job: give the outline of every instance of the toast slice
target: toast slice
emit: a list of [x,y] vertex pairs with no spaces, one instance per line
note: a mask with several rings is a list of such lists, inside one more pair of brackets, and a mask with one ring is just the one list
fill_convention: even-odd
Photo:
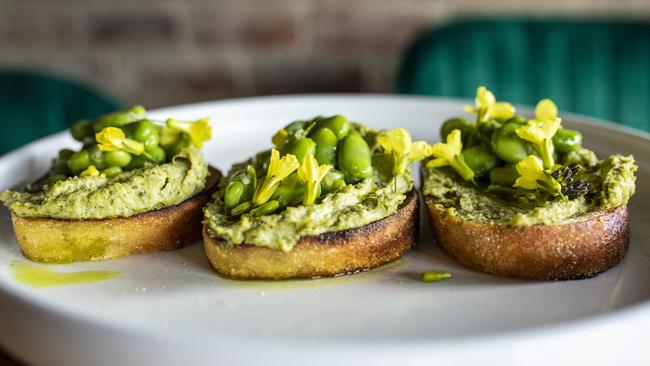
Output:
[[397,212],[383,219],[358,228],[326,233],[320,235],[303,237],[288,253],[259,246],[243,244],[228,247],[222,239],[211,237],[204,226],[203,234],[206,254],[215,270],[222,276],[237,279],[270,279],[313,278],[325,276],[333,276],[352,273],[373,268],[397,259],[413,245],[417,239],[419,226],[419,198],[416,190],[411,190]]
[[34,262],[57,263],[64,263],[76,261],[91,261],[111,259],[135,254],[177,249],[200,240],[203,214],[202,209],[216,189],[221,173],[210,166],[205,190],[177,205],[128,217],[120,217],[103,219],[71,220],[39,217],[22,217],[12,212],[11,216],[15,235],[25,256]]
[[458,262],[470,268],[496,275],[526,279],[547,280],[561,280],[590,278],[617,265],[625,256],[629,243],[629,227],[627,206],[620,206],[616,208],[588,213],[577,219],[562,224],[523,226],[516,227],[467,221],[451,215],[436,207],[434,199],[430,196],[424,196],[430,220],[437,243]]

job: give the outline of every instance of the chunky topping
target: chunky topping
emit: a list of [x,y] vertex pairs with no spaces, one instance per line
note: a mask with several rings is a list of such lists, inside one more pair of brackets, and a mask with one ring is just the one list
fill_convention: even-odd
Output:
[[242,169],[230,175],[224,191],[224,203],[231,216],[238,217],[248,213],[257,216],[266,215],[281,211],[292,205],[312,205],[323,199],[325,195],[337,192],[347,185],[354,184],[373,177],[377,168],[373,162],[373,156],[380,155],[391,160],[391,175],[404,175],[410,163],[424,159],[431,154],[432,147],[423,141],[412,142],[410,134],[405,130],[400,128],[390,131],[383,131],[378,134],[362,126],[354,125],[341,115],[326,118],[318,117],[312,120],[293,122],[281,129],[273,136],[272,141],[276,148],[261,153]]
[[426,166],[429,168],[433,168],[450,165],[459,175],[461,175],[465,180],[472,181],[474,177],[474,171],[465,163],[462,153],[461,155],[462,149],[461,133],[459,129],[454,129],[447,137],[447,143],[436,143],[433,147],[431,152],[435,159],[429,161]]
[[[547,202],[558,200],[565,203],[574,200],[604,208],[625,204],[634,191],[634,160],[630,157],[615,156],[600,162],[592,151],[582,148],[582,135],[577,131],[562,128],[557,106],[549,99],[540,100],[535,109],[535,118],[529,119],[515,114],[515,109],[508,102],[496,102],[495,95],[484,87],[478,87],[474,107],[466,107],[465,111],[476,114],[476,122],[460,118],[449,119],[441,128],[441,137],[447,142],[434,144],[432,151],[433,158],[426,163],[430,174],[434,170],[450,166],[460,179],[471,182],[470,186],[488,196],[500,195],[518,203],[518,207],[529,206],[541,207]],[[518,216],[517,223],[529,222]]]
[[[58,218],[100,218],[116,216],[125,216],[162,207],[159,204],[176,204],[188,198],[204,187],[208,169],[197,150],[211,135],[211,128],[208,119],[191,122],[168,120],[166,124],[156,123],[148,119],[144,107],[137,106],[102,116],[94,120],[80,121],[72,125],[70,130],[73,137],[84,144],[78,152],[68,149],[61,150],[45,177],[27,187],[28,193],[4,192],[1,200],[19,214],[27,216],[46,216]],[[163,189],[171,190],[166,197],[143,200],[139,198],[151,196],[140,191],[150,183],[145,179],[137,186],[130,186],[130,180],[151,175],[152,184],[159,178],[165,183]],[[51,207],[65,206],[64,201],[75,202],[79,196],[84,198],[91,186],[106,193],[92,195],[94,199],[105,198],[122,207],[108,207],[106,202],[88,201],[85,205],[81,200],[74,209],[49,212]],[[129,195],[125,187],[141,193],[138,199],[115,201],[112,195],[119,191],[121,195]],[[184,175],[197,169],[201,171],[189,175],[197,180],[179,190],[174,178],[188,179]],[[54,193],[62,190],[64,186],[75,196],[53,197]],[[120,184],[96,187],[90,181],[115,182]],[[193,163],[189,165],[180,162],[187,160],[193,162],[201,160],[201,164]],[[36,208],[36,203],[50,207]],[[167,177],[157,175],[167,173],[174,175]],[[167,165],[171,168],[150,169]]]
[[274,149],[261,152],[245,163],[236,165],[222,181],[220,190],[211,204],[205,209],[206,225],[211,235],[224,239],[229,245],[245,243],[264,246],[285,251],[289,250],[304,236],[359,227],[384,218],[395,212],[413,186],[408,164],[430,156],[432,147],[423,141],[413,142],[409,133],[403,129],[377,132],[364,126],[352,123],[342,116],[334,116],[290,123],[273,136]]
[[178,154],[171,162],[125,172],[109,178],[105,176],[92,174],[65,179],[48,185],[36,193],[7,191],[0,193],[0,200],[17,215],[33,217],[46,217],[62,219],[100,219],[114,217],[125,217],[178,204],[204,190],[208,169],[197,148],[189,147]]

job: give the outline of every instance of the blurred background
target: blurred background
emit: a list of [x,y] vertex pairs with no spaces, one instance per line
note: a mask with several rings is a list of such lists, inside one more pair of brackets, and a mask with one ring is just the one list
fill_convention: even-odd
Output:
[[531,105],[544,96],[555,99],[560,108],[620,122],[641,129],[650,129],[650,22],[650,2],[646,0],[400,0],[270,0],[150,0],[146,1],[118,0],[0,0],[0,114],[4,123],[21,122],[13,135],[0,137],[0,154],[36,137],[64,128],[76,119],[92,117],[115,108],[138,103],[151,108],[191,102],[257,95],[333,92],[403,93],[463,97],[472,97],[478,84],[484,84],[500,98]]

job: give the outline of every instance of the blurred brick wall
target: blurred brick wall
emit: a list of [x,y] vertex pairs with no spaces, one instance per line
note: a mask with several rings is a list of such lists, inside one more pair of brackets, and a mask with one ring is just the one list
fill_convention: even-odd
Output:
[[315,92],[390,92],[400,53],[412,38],[425,27],[439,25],[457,18],[491,15],[533,14],[543,16],[569,16],[650,18],[650,2],[646,0],[447,0],[321,0],[165,0],[161,1],[149,0],[0,0],[0,69],[12,68],[50,71],[84,81],[127,103],[141,103],[153,107],[195,101],[252,95]]

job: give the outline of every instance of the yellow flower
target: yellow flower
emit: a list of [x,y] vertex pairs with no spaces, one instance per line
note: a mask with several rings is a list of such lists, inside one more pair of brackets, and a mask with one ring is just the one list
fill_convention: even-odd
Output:
[[90,165],[90,166],[78,175],[81,177],[105,177],[105,175],[100,173],[98,169],[93,165]]
[[513,186],[531,190],[538,189],[545,191],[554,196],[561,195],[561,185],[545,171],[540,159],[532,155],[531,154],[517,163],[516,169],[520,176],[518,177]]
[[557,108],[553,102],[549,99],[544,99],[537,104],[535,111],[536,118],[532,120],[528,121],[527,125],[516,129],[515,132],[521,139],[531,142],[541,156],[546,169],[551,169],[555,164],[553,156],[552,143],[552,139],[559,128],[561,124],[561,120],[557,115]]
[[332,168],[332,166],[325,164],[320,166],[312,154],[307,154],[304,158],[302,165],[298,168],[297,173],[300,180],[306,184],[307,188],[303,201],[303,205],[309,205],[315,202],[319,192],[320,183],[327,174]]
[[431,155],[431,146],[423,141],[412,142],[411,136],[409,132],[401,127],[390,131],[382,131],[377,137],[377,143],[388,153],[390,153],[393,159],[393,174],[398,175],[403,175],[409,163],[419,161]]
[[198,148],[202,147],[204,142],[210,140],[212,136],[212,131],[209,118],[205,118],[192,122],[183,121],[172,119],[168,119],[166,122],[167,127],[189,134],[191,142],[191,144]]
[[106,127],[95,135],[98,147],[101,151],[108,151],[123,150],[135,155],[139,155],[143,153],[145,148],[143,144],[134,140],[126,138],[125,134],[120,128],[112,127]]
[[465,106],[464,110],[469,113],[475,113],[479,122],[481,122],[491,118],[504,120],[513,117],[516,111],[513,105],[507,102],[496,102],[496,98],[492,92],[483,86],[477,88],[475,100],[475,106]]
[[464,180],[473,181],[474,173],[471,169],[465,162],[461,153],[462,149],[461,130],[455,129],[447,136],[446,143],[437,143],[433,145],[431,152],[435,158],[427,163],[427,168],[435,168],[450,165]]
[[261,184],[259,185],[254,193],[252,201],[256,205],[260,205],[268,201],[277,188],[280,182],[296,170],[300,165],[297,159],[294,155],[288,154],[281,158],[277,149],[272,149],[267,173]]

